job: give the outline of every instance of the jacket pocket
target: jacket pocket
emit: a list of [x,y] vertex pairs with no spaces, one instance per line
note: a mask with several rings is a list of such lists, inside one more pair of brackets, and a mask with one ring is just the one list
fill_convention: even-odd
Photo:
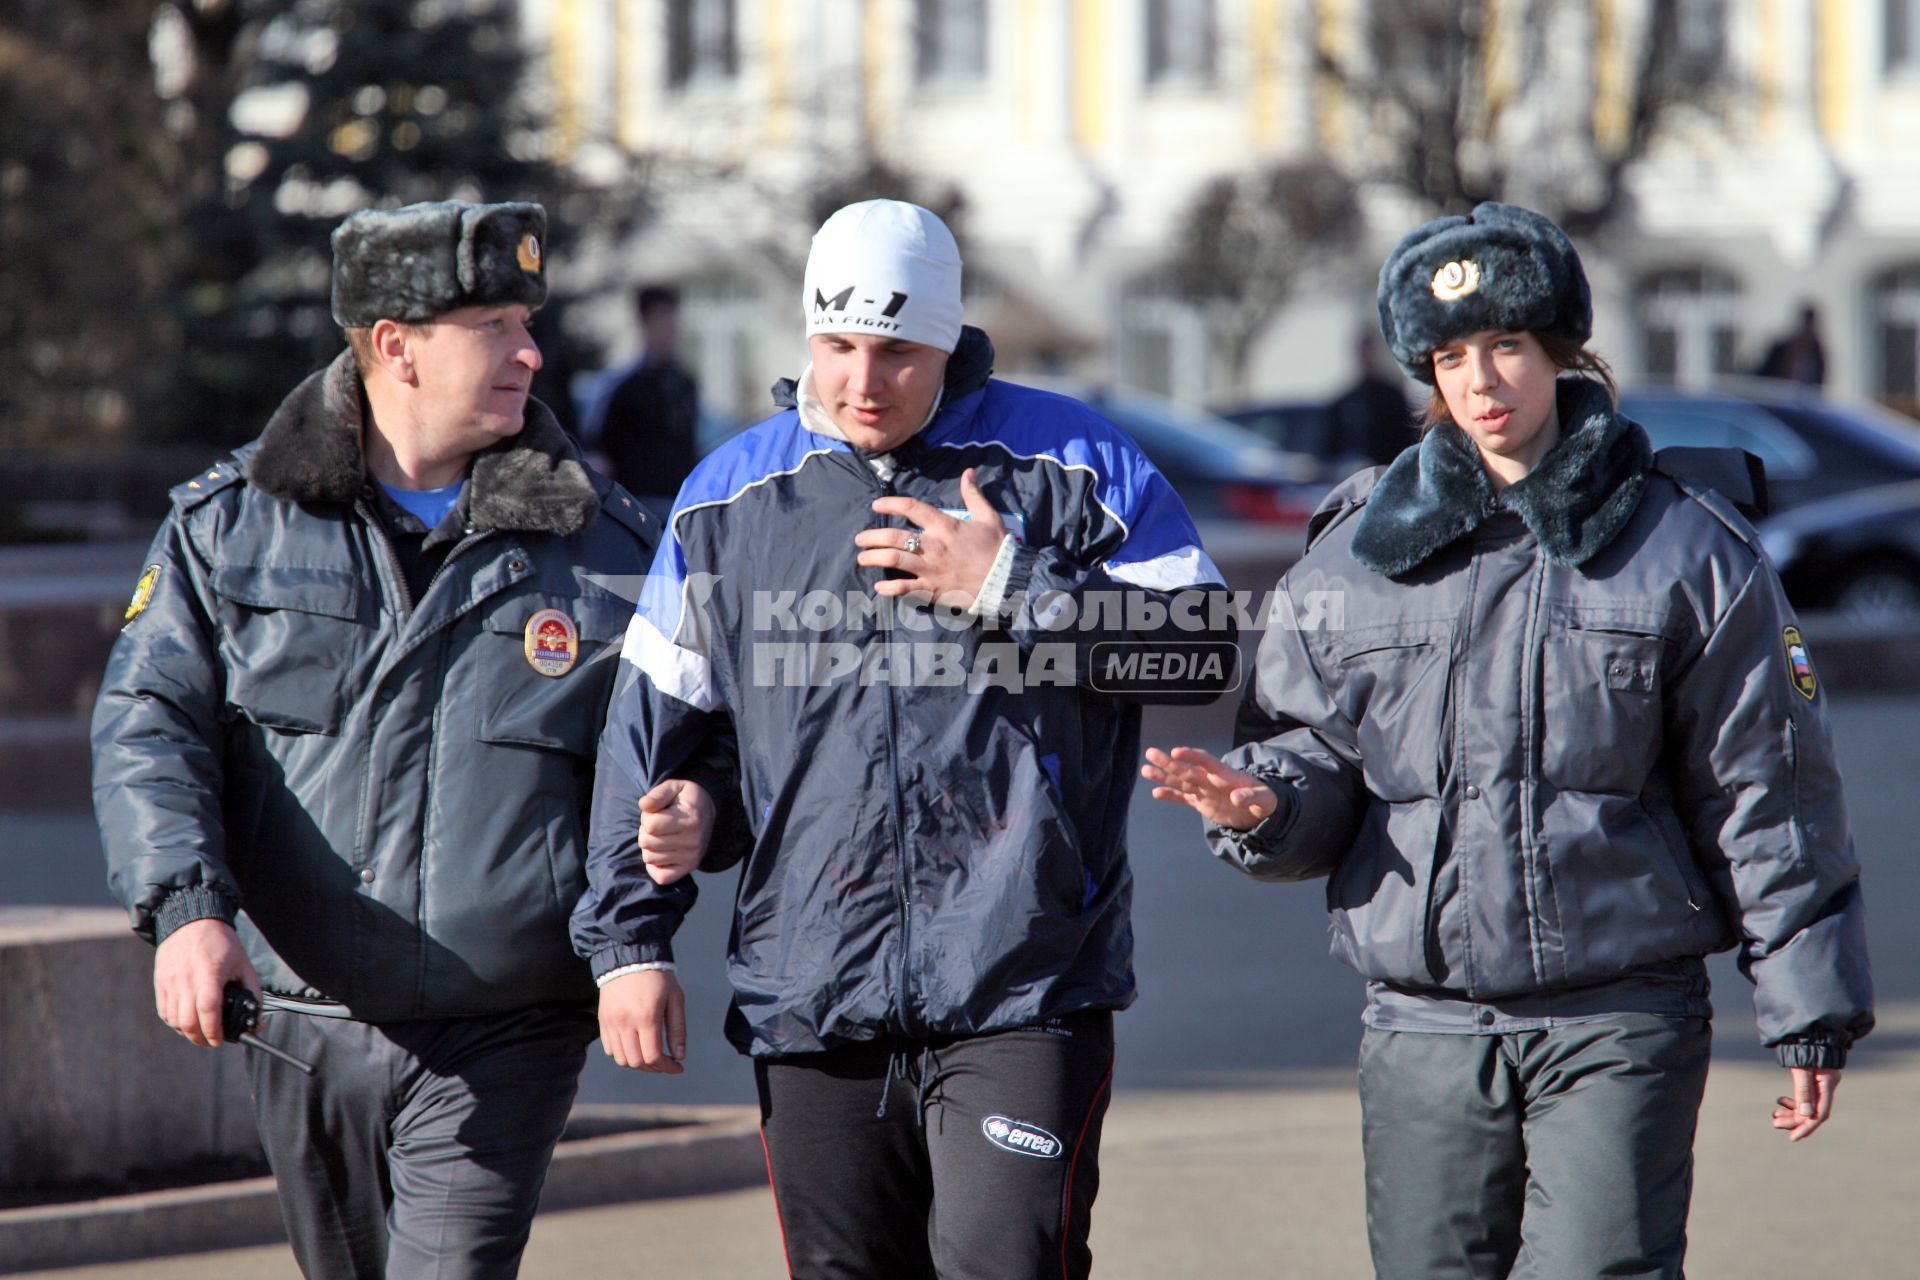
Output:
[[1653,631],[1569,627],[1550,632],[1543,645],[1541,682],[1544,729],[1540,751],[1542,777],[1559,789],[1635,795],[1644,787],[1663,746],[1663,636]]
[[229,564],[216,567],[210,582],[220,602],[221,645],[227,679],[227,702],[255,723],[268,728],[305,733],[338,734],[345,700],[346,676],[370,626],[360,622],[362,583],[350,572],[320,568]]
[[[475,671],[480,684],[480,738],[487,742],[557,750],[590,759],[595,753],[621,643],[633,610],[621,600],[527,594],[493,606],[483,618]],[[551,631],[541,639],[538,657],[548,675],[529,657],[528,627],[539,615],[550,611],[564,616],[572,636]]]
[[1347,633],[1334,648],[1336,699],[1355,727],[1363,774],[1370,793],[1391,803],[1438,796],[1445,752],[1450,656],[1450,627],[1394,625]]

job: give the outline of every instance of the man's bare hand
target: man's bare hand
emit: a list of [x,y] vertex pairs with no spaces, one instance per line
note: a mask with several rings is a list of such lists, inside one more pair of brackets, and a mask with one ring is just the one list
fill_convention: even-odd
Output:
[[603,1050],[621,1066],[662,1074],[682,1074],[686,1049],[685,996],[672,971],[645,970],[616,977],[600,988],[599,1017]]
[[156,1009],[161,1020],[199,1047],[211,1047],[223,1044],[222,1017],[225,986],[237,978],[258,997],[261,983],[231,924],[211,917],[191,922],[172,932],[156,950],[154,970]]
[[639,801],[640,819],[638,843],[647,872],[656,884],[666,886],[686,876],[699,866],[712,832],[717,812],[712,799],[698,783],[669,778],[649,790]]
[[1145,751],[1146,762],[1140,771],[1142,777],[1155,784],[1150,793],[1154,799],[1185,803],[1208,821],[1231,830],[1250,830],[1277,810],[1278,798],[1269,786],[1252,776],[1233,769],[1208,752],[1197,748],[1177,747],[1170,752],[1151,747]]
[[1772,1118],[1773,1127],[1787,1132],[1789,1142],[1798,1142],[1809,1136],[1830,1118],[1842,1071],[1829,1068],[1797,1068],[1789,1068],[1793,1086],[1793,1096],[1778,1096]]
[[876,513],[905,518],[918,527],[915,531],[888,527],[866,529],[855,535],[858,565],[899,570],[911,576],[883,579],[874,586],[877,594],[930,600],[959,611],[970,608],[993,566],[1007,532],[1001,515],[986,499],[971,467],[961,477],[961,496],[971,519],[959,520],[920,500],[902,496],[882,497],[871,504]]

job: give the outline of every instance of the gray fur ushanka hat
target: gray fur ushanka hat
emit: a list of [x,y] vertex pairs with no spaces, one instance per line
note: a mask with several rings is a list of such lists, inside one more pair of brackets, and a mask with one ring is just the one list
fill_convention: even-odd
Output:
[[1433,384],[1432,352],[1437,346],[1463,335],[1486,330],[1545,331],[1582,344],[1592,335],[1591,291],[1577,252],[1563,231],[1543,215],[1515,206],[1485,201],[1468,215],[1435,219],[1414,230],[1396,246],[1381,269],[1377,297],[1382,333],[1394,358],[1414,379]]
[[404,323],[423,323],[462,307],[522,304],[536,309],[546,300],[545,247],[547,224],[545,209],[537,203],[472,204],[458,200],[415,204],[392,210],[367,210],[350,215],[332,234],[333,264],[331,307],[334,320],[344,328],[369,327],[382,318]]

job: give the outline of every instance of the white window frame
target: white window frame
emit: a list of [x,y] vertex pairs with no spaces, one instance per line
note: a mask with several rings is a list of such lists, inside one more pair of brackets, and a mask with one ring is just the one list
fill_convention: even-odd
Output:
[[[1920,80],[1920,0],[1880,0],[1878,22],[1882,53],[1881,68],[1887,79]],[[1905,48],[1897,47],[1894,38],[1894,27],[1897,19],[1904,26]]]
[[[1713,266],[1686,266],[1644,272],[1635,291],[1635,309],[1641,329],[1640,369],[1648,374],[1649,335],[1656,327],[1674,334],[1675,364],[1671,377],[1676,385],[1701,385],[1717,377],[1740,372],[1744,289],[1734,274]],[[1715,368],[1714,355],[1718,333],[1730,334],[1728,367]]]
[[[991,74],[993,55],[992,47],[993,7],[991,0],[913,0],[910,23],[912,80],[917,88],[929,90],[971,90],[985,87]],[[963,49],[953,41],[956,35],[964,36],[972,48]],[[975,24],[975,29],[968,34],[963,27]],[[965,56],[967,65],[959,65]]]
[[[1874,338],[1872,346],[1876,395],[1883,399],[1897,396],[1920,405],[1920,262],[1892,268],[1879,276],[1872,289]],[[1915,332],[1913,358],[1916,370],[1914,388],[1897,390],[1890,385],[1890,374],[1885,357],[1888,327],[1897,324],[1911,326]]]
[[[1141,17],[1142,72],[1145,83],[1152,88],[1211,88],[1219,83],[1222,52],[1219,0],[1145,0]],[[1164,61],[1157,65],[1154,56],[1156,45],[1163,51]],[[1156,27],[1164,27],[1164,32],[1156,42]]]
[[[740,0],[664,0],[662,11],[662,50],[666,90],[678,93],[731,84],[739,77],[741,60]],[[682,14],[690,25],[688,62],[684,72],[676,80],[673,45],[673,29]]]

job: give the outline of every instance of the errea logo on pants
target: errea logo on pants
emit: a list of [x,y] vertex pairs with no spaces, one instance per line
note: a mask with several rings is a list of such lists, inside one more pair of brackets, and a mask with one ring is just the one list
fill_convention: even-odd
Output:
[[1046,1159],[1057,1158],[1062,1154],[1063,1144],[1048,1132],[1035,1126],[997,1115],[984,1118],[982,1129],[987,1139],[995,1145],[1011,1152]]

